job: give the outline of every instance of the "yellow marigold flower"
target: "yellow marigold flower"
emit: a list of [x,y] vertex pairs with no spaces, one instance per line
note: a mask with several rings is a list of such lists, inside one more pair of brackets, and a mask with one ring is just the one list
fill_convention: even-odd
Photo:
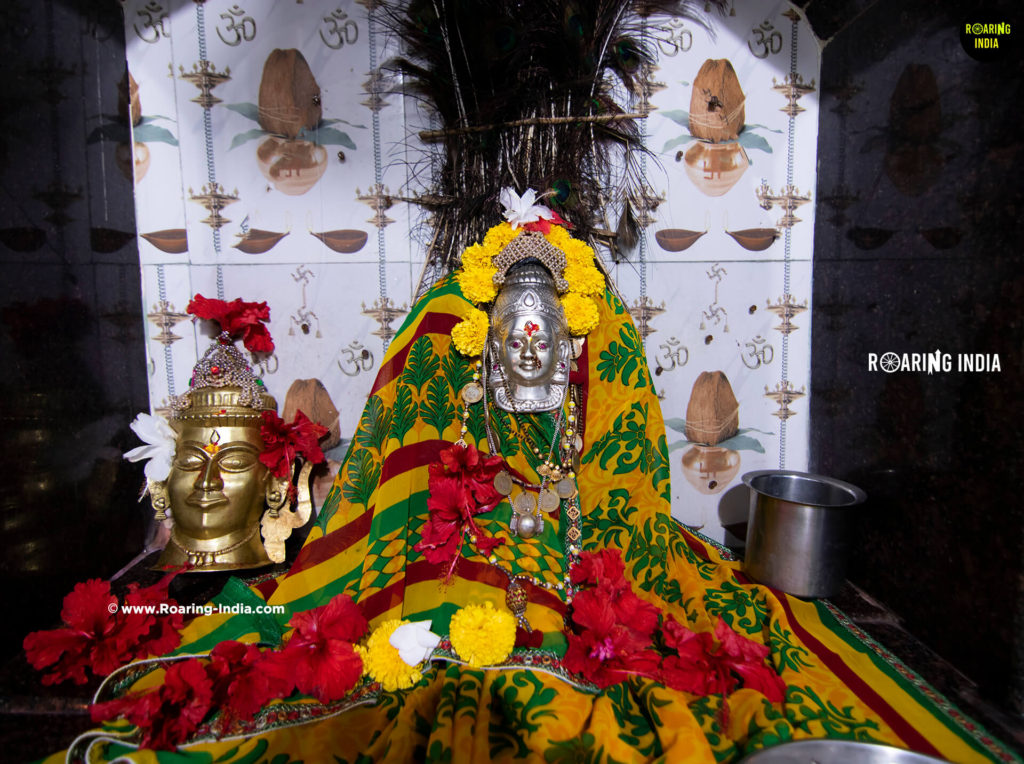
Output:
[[556,225],[552,225],[549,231],[545,236],[549,243],[558,248],[564,250],[569,243],[574,240],[564,227]]
[[356,645],[356,649],[363,661],[364,671],[374,681],[379,682],[385,691],[394,691],[411,687],[420,681],[422,673],[418,667],[411,667],[402,659],[397,648],[393,647],[389,641],[392,634],[404,621],[395,619],[383,622],[374,630],[368,639],[365,647]]
[[461,258],[463,269],[470,269],[491,266],[492,254],[484,247],[477,243],[475,243],[466,248],[463,252]]
[[488,266],[486,267],[463,268],[457,275],[458,282],[464,296],[473,303],[483,303],[490,302],[496,297],[497,289],[492,281],[498,269]]
[[469,308],[466,317],[452,329],[452,340],[456,348],[462,355],[471,357],[479,355],[483,352],[489,326],[488,316],[485,312],[474,308]]
[[516,631],[516,621],[512,614],[506,609],[497,610],[489,601],[481,605],[466,605],[451,617],[449,636],[453,648],[459,657],[471,666],[479,668],[500,663],[510,654],[514,646]]
[[582,336],[588,333],[597,326],[599,319],[597,306],[592,298],[571,291],[560,299],[565,313],[569,331],[574,336]]
[[568,264],[586,267],[593,264],[595,255],[593,249],[584,242],[576,239],[569,238],[562,248],[565,253]]
[[569,263],[565,268],[564,275],[569,284],[569,291],[589,296],[596,296],[603,293],[605,285],[604,277],[598,269],[592,263],[586,266],[577,265]]
[[507,222],[503,222],[489,229],[483,241],[483,246],[494,255],[501,251],[506,246],[517,236],[521,233],[521,229],[513,229]]

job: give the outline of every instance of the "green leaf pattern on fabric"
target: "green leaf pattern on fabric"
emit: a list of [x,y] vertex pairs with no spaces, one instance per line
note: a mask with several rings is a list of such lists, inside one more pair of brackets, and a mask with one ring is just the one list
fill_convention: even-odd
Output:
[[463,386],[472,381],[473,372],[469,364],[468,360],[455,353],[449,353],[444,358],[441,365],[443,375],[457,399],[458,399]]
[[360,504],[368,508],[370,499],[377,486],[381,470],[380,462],[366,449],[354,449],[349,458],[347,475],[343,488],[343,493],[346,499],[356,504]]
[[406,436],[416,423],[418,409],[413,397],[412,388],[406,384],[398,383],[396,390],[396,398],[392,415],[390,437],[396,439],[399,445],[403,445]]
[[760,715],[763,717],[763,721],[759,720],[756,715],[751,717],[748,727],[748,736],[744,749],[744,754],[749,754],[767,747],[792,740],[792,727],[786,719],[784,713],[776,709],[770,701],[763,699]]
[[496,424],[499,430],[501,442],[501,449],[506,458],[517,455],[520,451],[521,447],[519,437],[514,433],[511,418],[508,412],[501,411],[497,411],[492,420],[492,424]]
[[438,438],[443,438],[444,430],[455,421],[455,409],[450,400],[448,385],[443,377],[438,376],[431,379],[428,385],[424,400],[420,403],[419,410],[421,419],[437,430]]
[[776,662],[776,667],[780,672],[787,669],[798,671],[814,665],[806,660],[809,653],[807,649],[793,641],[791,632],[783,627],[781,621],[773,620],[770,629],[769,639],[772,650],[772,655]]
[[830,701],[825,701],[810,687],[789,686],[787,690],[785,702],[787,717],[794,727],[818,736],[856,740],[868,742],[883,742],[872,735],[872,731],[878,730],[878,725],[875,721],[857,716],[852,706],[846,706],[840,709]]
[[[503,673],[491,685],[490,719],[488,728],[491,759],[504,751],[511,751],[511,755],[518,759],[526,757],[531,753],[525,738],[541,729],[536,720],[546,717],[555,717],[556,713],[550,705],[557,695],[553,688],[546,688],[534,674],[527,672]],[[522,698],[519,690],[525,691]]]
[[433,349],[429,336],[424,335],[416,339],[411,348],[407,358],[406,365],[401,377],[402,381],[413,386],[417,391],[421,391],[424,385],[435,377],[440,367],[440,363]]
[[392,420],[392,409],[385,407],[379,396],[371,396],[365,409],[356,434],[356,443],[361,446],[376,450],[379,457],[388,438]]
[[660,740],[655,732],[650,720],[636,703],[633,697],[630,684],[623,682],[604,689],[604,695],[611,701],[613,713],[620,730],[618,736],[621,740],[637,750],[640,755],[646,757],[663,755]]
[[587,465],[597,458],[601,469],[606,469],[614,458],[613,474],[630,474],[638,469],[642,474],[651,476],[652,484],[665,498],[670,500],[670,472],[664,436],[660,437],[657,446],[647,436],[648,405],[637,402],[615,419],[612,428],[597,439],[581,460]]
[[735,758],[738,753],[735,744],[723,734],[722,722],[724,710],[722,697],[718,695],[710,695],[696,699],[687,705],[699,723],[707,741],[711,748],[717,762],[729,761]]
[[768,625],[767,599],[759,587],[747,588],[732,581],[725,581],[721,588],[707,590],[704,596],[704,605],[709,615],[721,617],[732,629],[744,632],[749,635],[762,633]]

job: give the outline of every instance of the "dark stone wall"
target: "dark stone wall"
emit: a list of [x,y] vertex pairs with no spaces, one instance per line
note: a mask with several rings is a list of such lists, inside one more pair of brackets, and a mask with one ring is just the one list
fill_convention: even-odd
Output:
[[0,570],[8,614],[0,631],[0,645],[14,653],[27,631],[59,625],[61,599],[78,580],[112,575],[143,548],[147,516],[136,500],[142,481],[141,465],[126,464],[120,454],[138,443],[128,426],[138,411],[148,411],[138,253],[136,248],[132,183],[118,165],[116,133],[128,134],[127,122],[118,117],[118,85],[125,71],[123,23],[118,3],[10,0],[0,8],[0,41],[5,61],[0,98],[0,384],[0,545]]
[[[986,695],[1024,712],[1022,506],[1019,485],[1024,469],[1021,444],[1024,265],[1024,141],[1021,128],[1024,58],[1019,47],[996,62],[977,63],[963,51],[958,32],[971,5],[949,2],[870,2],[813,0],[805,5],[808,18],[826,43],[823,53],[812,324],[812,470],[852,481],[869,493],[849,578],[903,617],[909,630],[977,682]],[[869,371],[868,354],[938,352],[951,354],[951,371]],[[973,373],[957,371],[959,354],[998,354],[1001,370]],[[1010,21],[1011,3],[1000,10]]]

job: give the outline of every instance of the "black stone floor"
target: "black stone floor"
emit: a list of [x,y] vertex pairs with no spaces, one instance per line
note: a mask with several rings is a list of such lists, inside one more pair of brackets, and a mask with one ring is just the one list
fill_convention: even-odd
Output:
[[[65,748],[80,734],[93,727],[88,715],[88,704],[99,683],[98,679],[80,687],[69,683],[46,687],[39,682],[40,674],[32,669],[20,652],[0,664],[0,759],[12,762],[33,761]],[[965,714],[981,724],[996,738],[1018,753],[1024,752],[1024,719],[981,695],[977,685],[904,629],[898,616],[852,584],[848,583],[831,601],[857,625],[945,696]],[[180,577],[173,582],[171,594],[181,604],[206,602],[221,589],[229,574],[206,574]],[[160,576],[147,568],[152,559],[146,559],[117,581],[121,587],[133,580],[147,586]],[[282,572],[286,565],[260,570],[257,575]]]

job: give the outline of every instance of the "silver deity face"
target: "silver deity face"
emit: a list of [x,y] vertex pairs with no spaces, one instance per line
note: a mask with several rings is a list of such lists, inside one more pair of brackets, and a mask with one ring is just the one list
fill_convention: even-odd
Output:
[[518,267],[510,273],[497,298],[492,314],[493,333],[491,347],[489,387],[498,406],[504,410],[530,412],[553,410],[561,405],[567,380],[570,345],[565,319],[551,276],[543,266],[531,264]]
[[538,313],[514,317],[521,319],[513,324],[502,340],[499,361],[507,371],[509,382],[517,386],[530,386],[545,383],[551,378],[556,360],[553,332],[546,317]]

